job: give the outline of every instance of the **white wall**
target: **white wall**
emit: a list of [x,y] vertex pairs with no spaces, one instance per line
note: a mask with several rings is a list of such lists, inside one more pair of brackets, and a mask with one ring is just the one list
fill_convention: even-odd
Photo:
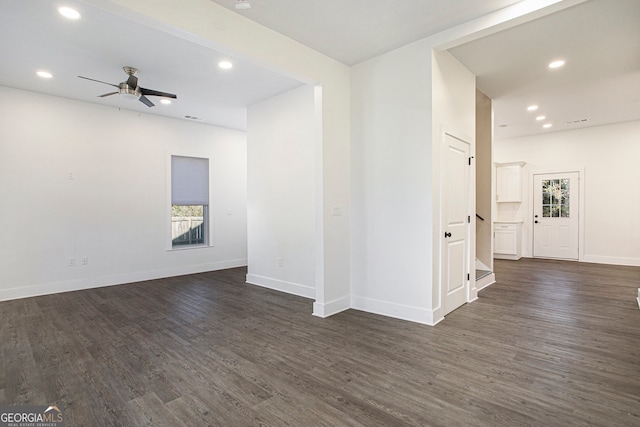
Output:
[[583,252],[580,256],[580,261],[629,265],[640,265],[640,189],[640,168],[637,163],[640,158],[640,145],[637,140],[640,133],[640,121],[551,133],[533,136],[495,141],[494,158],[496,162],[526,161],[523,173],[523,204],[498,204],[498,218],[521,217],[525,219],[523,226],[523,256],[532,256],[532,251],[530,211],[531,173],[536,172],[562,171],[568,169],[584,168],[584,221]]
[[[444,231],[441,215],[441,180],[445,171],[441,170],[441,149],[444,132],[450,134],[470,144],[470,156],[475,156],[476,85],[474,76],[452,55],[446,51],[433,51],[433,124],[432,128],[433,196],[433,219],[432,228],[434,237],[432,241],[433,246],[432,285],[431,291],[432,296],[430,309],[433,313],[434,322],[441,320],[443,316],[441,257]],[[468,242],[468,273],[475,271],[475,221],[471,221]],[[475,161],[470,164],[469,176],[470,200],[469,198],[470,215],[475,205]],[[467,301],[474,300],[477,296],[475,281],[471,281],[468,290]]]
[[[209,0],[138,0],[134,2],[127,0],[84,0],[107,10],[206,46],[211,46],[230,55],[247,59],[307,83],[322,86],[321,129],[314,138],[319,141],[322,169],[321,182],[314,188],[319,190],[317,207],[320,220],[319,237],[315,243],[320,253],[316,262],[318,287],[313,308],[314,314],[323,317],[349,308],[350,234],[350,92],[349,67],[219,5]],[[335,208],[339,209],[343,215],[333,216]]]
[[[275,69],[309,84],[322,86],[322,131],[313,138],[321,140],[320,148],[321,179],[316,180],[318,232],[316,240],[316,298],[313,314],[324,317],[348,308],[351,304],[359,308],[432,324],[434,298],[432,282],[440,273],[429,265],[440,255],[433,253],[433,232],[439,225],[432,214],[439,211],[438,194],[432,194],[438,183],[431,143],[431,48],[449,47],[584,0],[527,0],[384,55],[355,67],[352,74],[348,67],[223,7],[209,0],[136,0],[84,0],[108,10],[206,46],[210,46]],[[350,107],[357,115],[352,121]],[[350,299],[350,280],[353,295]]]
[[[351,242],[351,304],[353,308],[427,324],[434,324],[442,319],[441,282],[440,266],[441,258],[440,189],[440,147],[443,130],[471,142],[471,155],[475,155],[475,77],[444,49],[569,6],[569,1],[527,1],[447,30],[352,67],[351,74],[352,203]],[[472,221],[470,240],[470,271],[475,268],[475,225]],[[478,295],[473,282],[468,291],[467,300],[471,301]],[[472,163],[470,186],[475,188],[475,165]],[[471,194],[470,205],[475,206],[475,193]]]
[[248,110],[248,267],[247,282],[311,298],[316,296],[315,270],[316,254],[316,215],[318,211],[315,188],[316,177],[320,172],[317,168],[314,135],[317,130],[315,126],[314,86],[303,86],[252,106]]
[[352,246],[352,272],[351,276],[352,308],[425,323],[431,323],[430,302],[431,264],[431,145],[430,141],[431,105],[431,51],[427,44],[420,41],[352,67]]
[[[0,214],[3,242],[0,252],[0,300],[246,265],[246,134],[242,132],[138,113],[8,88],[0,87],[0,192],[2,203]],[[167,162],[171,154],[190,155],[210,158],[210,202],[212,247],[175,251],[167,250],[169,241],[170,197]],[[69,258],[75,258],[76,266],[68,267]],[[88,257],[88,265],[82,265],[81,257]],[[70,171],[74,180],[67,179]]]
[[475,78],[446,51],[433,55],[434,65],[432,73],[432,47],[425,39],[352,67],[352,217],[352,304],[354,308],[428,324],[432,324],[439,319],[439,239],[434,239],[434,229],[439,229],[438,217],[433,211],[439,212],[439,147],[443,125],[449,129],[461,129],[472,142],[475,126]]

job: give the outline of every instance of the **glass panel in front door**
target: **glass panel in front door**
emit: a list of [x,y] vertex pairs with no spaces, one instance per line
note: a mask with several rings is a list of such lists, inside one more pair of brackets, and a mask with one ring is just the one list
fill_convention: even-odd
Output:
[[570,218],[569,201],[570,203],[570,180],[565,178],[566,179],[556,179],[542,180],[542,216],[546,218]]

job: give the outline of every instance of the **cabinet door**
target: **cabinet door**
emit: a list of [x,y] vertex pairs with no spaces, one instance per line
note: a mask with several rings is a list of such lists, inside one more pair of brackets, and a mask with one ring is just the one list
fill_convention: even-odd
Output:
[[521,187],[521,167],[518,165],[513,165],[511,166],[501,166],[497,167],[496,172],[497,189],[496,194],[497,198],[497,202],[522,202]]
[[515,255],[517,254],[517,233],[515,228],[510,227],[504,228],[500,228],[499,226],[495,228],[494,252],[498,254]]

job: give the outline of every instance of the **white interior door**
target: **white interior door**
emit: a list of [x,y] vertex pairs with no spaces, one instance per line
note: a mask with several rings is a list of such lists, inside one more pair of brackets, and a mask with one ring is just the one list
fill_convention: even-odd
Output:
[[579,209],[578,199],[579,195],[579,172],[568,172],[567,173],[535,174],[533,181],[534,189],[533,193],[534,197],[533,252],[534,257],[549,258],[556,258],[578,260],[579,221],[578,217]]
[[467,298],[467,288],[469,281],[468,245],[470,224],[469,223],[469,156],[470,148],[469,144],[445,133],[443,158],[442,215],[443,232],[442,241],[442,281],[444,314],[446,315],[466,302]]

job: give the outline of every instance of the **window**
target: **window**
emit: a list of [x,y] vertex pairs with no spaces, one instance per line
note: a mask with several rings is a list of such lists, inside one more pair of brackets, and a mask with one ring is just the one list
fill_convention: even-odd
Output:
[[569,205],[569,179],[553,179],[551,180],[542,180],[542,193],[543,201],[542,205],[543,213],[543,217],[570,218]]
[[179,156],[171,156],[171,239],[173,248],[200,246],[206,246],[208,241],[209,171],[209,159]]

